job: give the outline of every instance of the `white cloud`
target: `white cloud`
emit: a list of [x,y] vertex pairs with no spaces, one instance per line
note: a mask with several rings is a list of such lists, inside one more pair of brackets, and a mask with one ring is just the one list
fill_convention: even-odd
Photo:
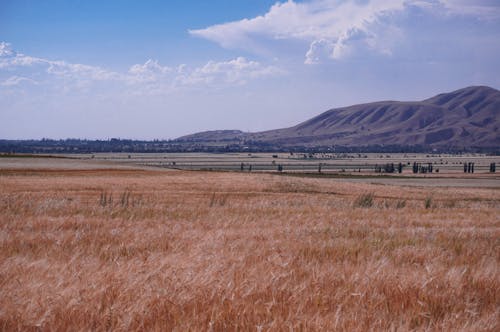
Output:
[[36,66],[40,66],[40,68],[32,68],[32,72],[40,74],[43,70],[46,74],[61,78],[79,80],[115,80],[120,78],[120,75],[114,72],[106,70],[96,66],[92,66],[81,64],[74,64],[63,61],[57,61],[29,56],[12,50],[9,43],[1,42],[0,45],[0,69],[15,71],[23,68],[27,68]]
[[47,73],[57,76],[71,79],[80,80],[93,80],[97,81],[116,80],[120,79],[121,75],[117,73],[103,69],[99,67],[86,65],[82,64],[73,64],[62,61],[47,61],[48,66]]
[[219,62],[210,61],[204,66],[190,70],[183,69],[183,74],[178,75],[177,79],[182,85],[205,84],[214,84],[218,85],[235,84],[239,85],[244,84],[249,80],[269,76],[275,76],[283,73],[283,71],[273,66],[266,66],[254,61],[250,61],[243,57],[239,57],[232,60]]
[[[227,48],[235,48],[248,49],[248,46],[253,47],[258,39],[275,41],[280,40],[295,40],[303,42],[309,45],[306,55],[305,63],[318,63],[325,57],[336,59],[344,57],[350,54],[352,43],[366,43],[367,47],[377,50],[377,45],[372,42],[374,41],[370,27],[379,21],[381,17],[395,11],[401,11],[405,5],[403,1],[388,0],[354,1],[319,0],[305,3],[297,3],[293,1],[275,4],[265,15],[254,18],[212,26],[201,30],[190,30],[190,34],[214,41]],[[247,41],[254,40],[253,44]]]
[[305,64],[317,64],[321,63],[323,59],[329,58],[334,52],[336,45],[332,42],[326,39],[319,39],[321,40],[316,40],[311,43],[308,51],[305,56]]
[[441,0],[440,3],[445,7],[449,14],[456,15],[473,16],[480,19],[490,20],[499,19],[500,17],[500,2],[496,0]]
[[301,3],[290,1],[274,4],[266,14],[248,19],[210,26],[203,29],[189,30],[190,34],[213,41],[226,48],[241,49],[262,54],[266,54],[283,40],[295,41],[307,45],[304,51],[306,64],[319,63],[326,59],[339,59],[347,57],[360,50],[382,54],[391,54],[392,44],[404,35],[390,20],[395,14],[402,13],[415,6],[431,12],[439,9],[449,15],[474,15],[480,18],[500,17],[498,1],[490,0],[469,1],[465,0],[379,0],[354,1],[338,0],[317,0]]
[[36,84],[34,85],[38,84],[38,82],[30,78],[19,76],[12,76],[2,82],[0,82],[0,85],[8,87],[15,86],[25,83]]
[[2,82],[2,86],[20,87],[22,82],[29,82],[49,85],[56,91],[85,90],[100,82],[105,82],[108,88],[117,87],[122,91],[129,91],[134,94],[164,94],[180,88],[187,88],[197,86],[205,88],[217,88],[245,84],[250,80],[282,74],[283,71],[274,66],[265,65],[242,57],[226,61],[210,61],[201,67],[193,67],[183,64],[176,67],[163,66],[157,60],[149,59],[145,63],[132,65],[126,73],[119,73],[95,66],[57,61],[28,56],[13,50],[8,43],[2,42],[0,46],[0,76],[4,72],[10,74],[10,77]]
[[42,59],[30,57],[20,53],[13,51],[10,44],[5,42],[0,42],[0,69],[7,69],[15,67],[30,66],[34,64],[43,63],[47,63],[47,61]]
[[0,57],[2,57],[9,56],[13,54],[13,52],[9,43],[4,42],[0,42]]
[[157,60],[148,59],[144,64],[136,64],[130,67],[128,74],[129,74],[129,80],[134,83],[143,82],[151,82],[156,81],[169,74],[174,70],[169,67],[160,65]]
[[185,64],[174,67],[163,66],[156,60],[149,60],[142,64],[136,64],[130,67],[126,80],[129,85],[134,85],[136,94],[159,94],[182,88],[183,89],[192,87],[211,88],[216,88],[227,87],[246,84],[250,80],[280,75],[284,73],[284,71],[274,66],[264,65],[258,62],[249,60],[243,57],[238,58],[226,61],[209,61],[205,65],[198,67],[191,67]]

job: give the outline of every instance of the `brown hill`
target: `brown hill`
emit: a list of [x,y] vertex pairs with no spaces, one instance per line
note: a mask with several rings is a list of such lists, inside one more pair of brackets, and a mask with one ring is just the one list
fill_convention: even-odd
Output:
[[181,137],[181,141],[211,142],[218,141],[250,141],[282,146],[347,146],[396,145],[412,146],[417,145],[458,148],[465,147],[500,147],[500,91],[489,87],[474,86],[443,94],[418,102],[384,101],[357,105],[329,110],[311,119],[292,127],[255,133],[244,133],[240,131],[212,131]]

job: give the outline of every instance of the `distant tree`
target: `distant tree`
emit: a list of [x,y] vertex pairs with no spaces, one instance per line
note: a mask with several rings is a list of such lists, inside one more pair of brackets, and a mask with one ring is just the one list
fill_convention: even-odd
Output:
[[394,173],[395,170],[394,163],[386,163],[384,167],[384,171],[387,173]]

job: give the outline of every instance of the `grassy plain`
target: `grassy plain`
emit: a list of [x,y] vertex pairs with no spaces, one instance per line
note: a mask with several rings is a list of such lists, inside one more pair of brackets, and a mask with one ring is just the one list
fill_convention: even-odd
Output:
[[397,183],[386,184],[344,179],[282,176],[270,174],[176,171],[90,166],[84,163],[85,168],[15,167],[0,168],[0,330],[119,330],[178,330],[248,331],[293,330],[301,331],[430,330],[498,331],[500,327],[500,191],[497,185],[498,177],[491,177],[492,186],[429,186],[429,178],[425,185]]

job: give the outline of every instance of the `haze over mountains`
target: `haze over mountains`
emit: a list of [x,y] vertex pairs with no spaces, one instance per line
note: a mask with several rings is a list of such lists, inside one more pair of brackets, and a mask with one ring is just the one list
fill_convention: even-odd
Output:
[[263,143],[285,147],[298,146],[310,147],[321,146],[335,146],[358,147],[378,145],[423,146],[446,148],[460,148],[477,147],[494,148],[500,146],[500,91],[486,86],[473,86],[448,93],[444,93],[428,99],[413,102],[383,101],[331,109],[311,119],[292,127],[247,134],[238,130],[221,130],[202,132],[177,138],[178,142],[196,142],[202,144],[225,141],[236,141],[242,143]]

